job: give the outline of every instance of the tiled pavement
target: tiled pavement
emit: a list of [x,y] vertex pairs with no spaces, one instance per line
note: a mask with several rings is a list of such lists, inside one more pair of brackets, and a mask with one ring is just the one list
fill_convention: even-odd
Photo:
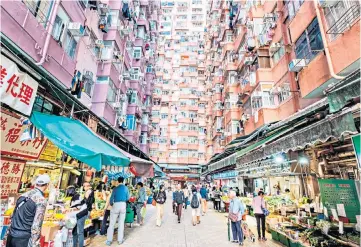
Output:
[[[176,216],[172,212],[171,203],[169,200],[165,206],[164,219],[161,227],[155,227],[155,208],[151,205],[147,205],[147,213],[144,226],[130,228],[126,226],[125,231],[125,242],[121,246],[128,247],[200,247],[237,246],[236,244],[228,242],[227,229],[227,221],[225,214],[214,212],[211,208],[207,215],[201,217],[201,224],[196,226],[191,225],[191,209],[183,210],[182,222],[178,225]],[[245,239],[244,246],[260,247],[273,247],[280,246],[271,240],[271,236],[268,234],[268,241],[251,243],[251,242]],[[91,240],[90,247],[101,246],[105,246],[106,237],[97,236]],[[248,217],[247,221],[254,233],[256,233],[255,226],[255,221],[253,217]],[[112,246],[119,246],[116,242],[116,237]],[[213,207],[211,202],[208,207]],[[168,198],[172,198],[170,194]]]

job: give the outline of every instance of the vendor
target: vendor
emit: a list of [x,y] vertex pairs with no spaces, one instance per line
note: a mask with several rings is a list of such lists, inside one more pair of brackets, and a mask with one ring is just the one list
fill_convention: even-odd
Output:
[[286,187],[285,192],[285,196],[288,197],[289,200],[294,200],[295,198],[294,194],[288,189]]

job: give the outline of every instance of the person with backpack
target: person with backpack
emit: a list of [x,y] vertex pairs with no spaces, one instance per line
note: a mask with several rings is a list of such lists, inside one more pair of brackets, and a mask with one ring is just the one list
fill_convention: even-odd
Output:
[[163,183],[161,186],[160,184],[159,190],[156,192],[155,193],[154,198],[156,202],[157,217],[156,218],[156,226],[160,227],[161,225],[164,212],[164,205],[166,201],[166,194],[165,189]]
[[193,226],[196,226],[196,224],[200,224],[201,209],[200,204],[201,206],[201,196],[197,191],[195,187],[193,189],[192,187],[192,192],[191,201],[190,205],[192,209],[192,220]]
[[176,210],[176,211],[178,218],[178,223],[180,223],[182,212],[183,203],[185,202],[185,199],[183,191],[181,189],[181,184],[179,184],[177,185],[177,189],[173,194],[173,198]]

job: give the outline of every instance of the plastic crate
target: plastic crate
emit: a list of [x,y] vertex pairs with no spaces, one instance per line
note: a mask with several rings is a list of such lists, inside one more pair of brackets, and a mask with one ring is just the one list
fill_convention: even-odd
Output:
[[282,234],[278,234],[279,238],[279,242],[288,247],[289,247],[289,240],[287,236],[286,238],[286,236]]
[[300,246],[299,242],[291,240],[290,238],[289,240],[289,247],[301,247],[301,244]]
[[279,236],[278,232],[275,231],[271,229],[271,235],[273,240],[278,241],[279,241]]

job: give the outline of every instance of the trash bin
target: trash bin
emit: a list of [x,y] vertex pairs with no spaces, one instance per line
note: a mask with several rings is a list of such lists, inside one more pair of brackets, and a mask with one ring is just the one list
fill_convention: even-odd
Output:
[[132,223],[134,222],[135,215],[134,217],[134,211],[131,205],[132,204],[127,204],[126,212],[125,223],[130,224],[130,227],[132,227]]

